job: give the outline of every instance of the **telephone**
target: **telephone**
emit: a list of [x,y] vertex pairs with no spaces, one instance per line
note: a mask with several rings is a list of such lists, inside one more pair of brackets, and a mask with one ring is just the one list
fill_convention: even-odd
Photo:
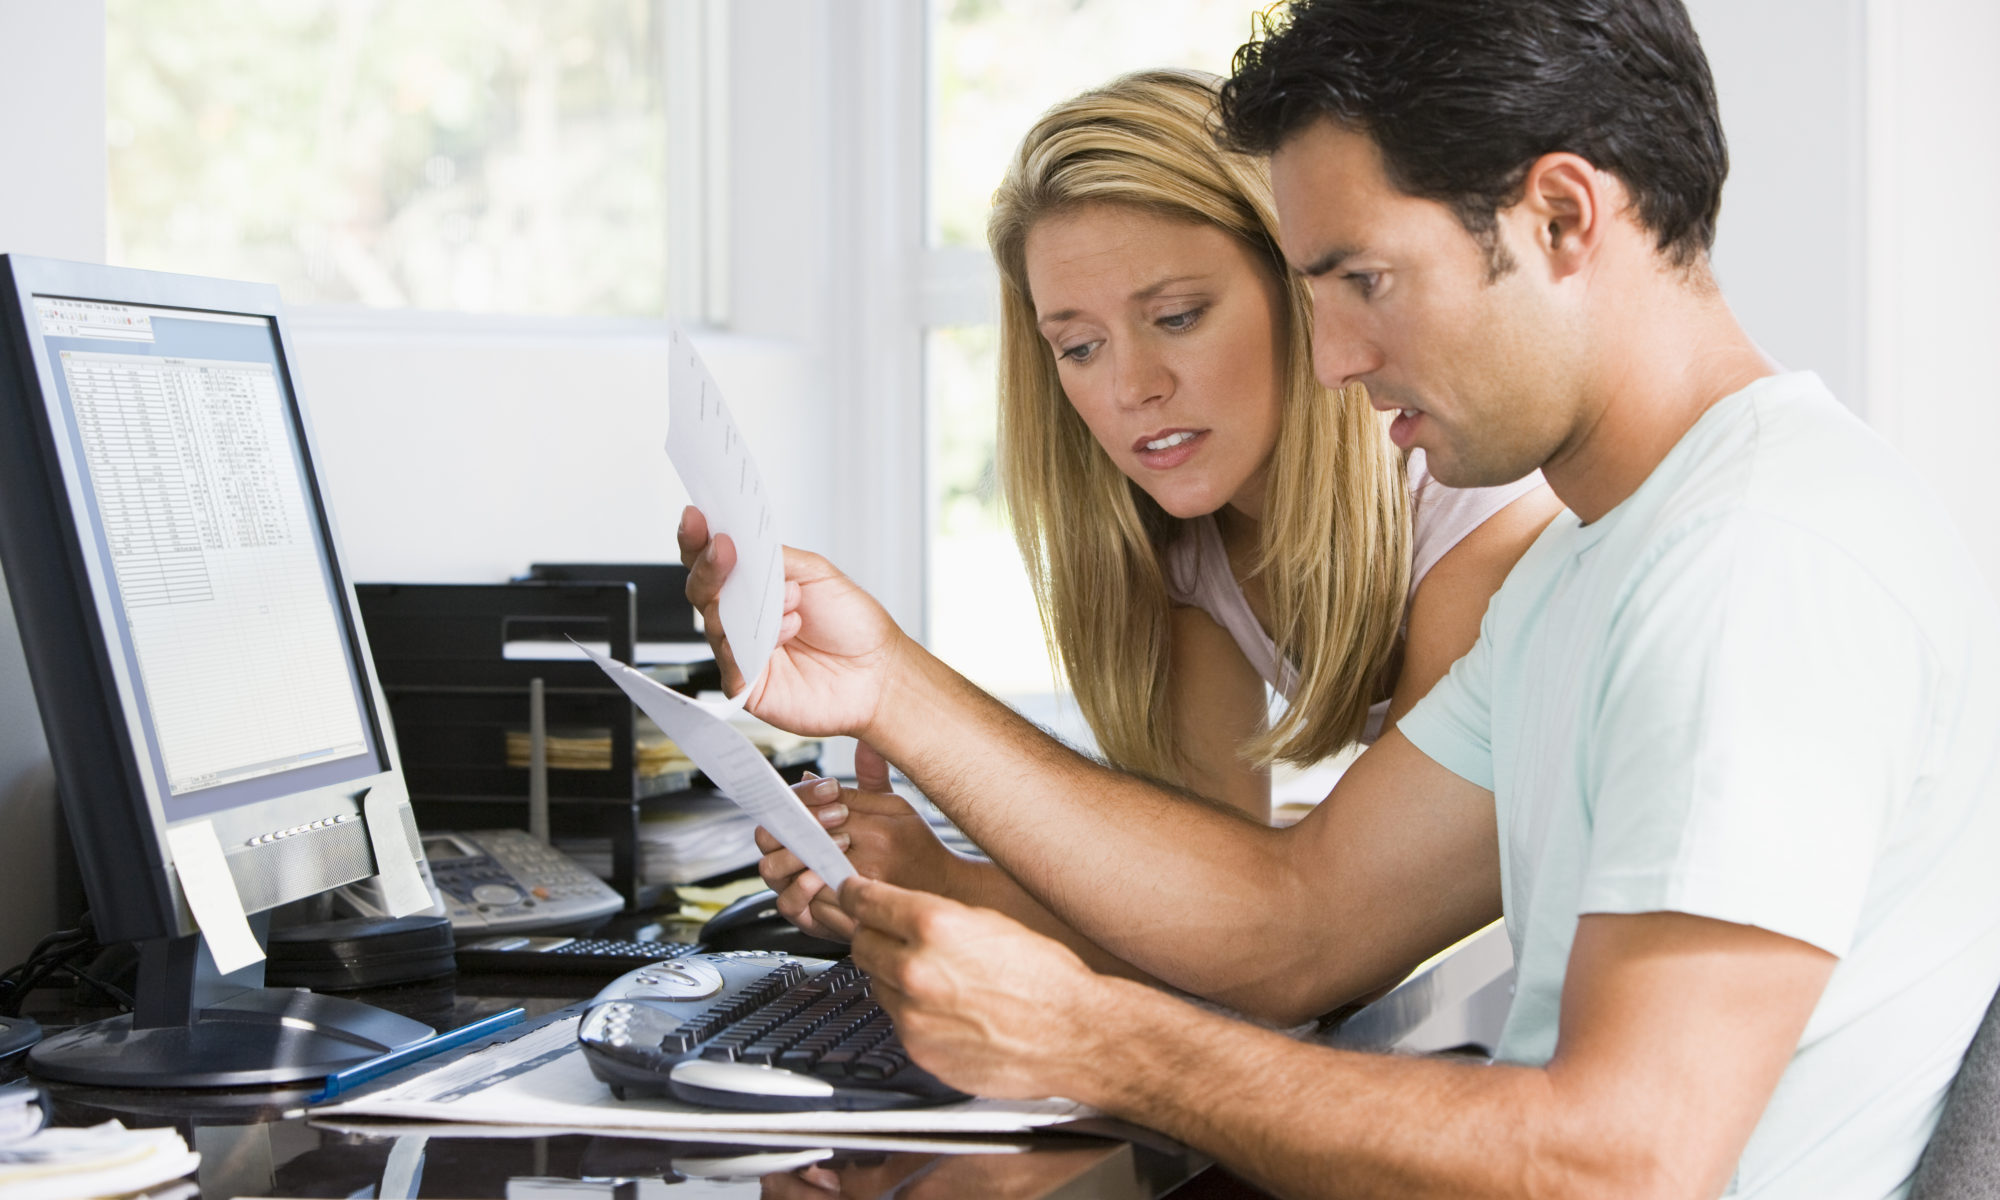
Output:
[[704,925],[698,936],[699,944],[712,951],[769,950],[807,957],[833,959],[845,958],[849,952],[847,944],[822,939],[794,926],[778,913],[776,892],[766,889],[742,897],[721,910]]
[[[420,837],[436,892],[455,933],[513,933],[587,926],[624,908],[624,899],[617,891],[559,851],[517,828],[463,832],[426,832]],[[362,916],[387,916],[386,905],[372,879],[344,887],[336,895],[336,906]]]

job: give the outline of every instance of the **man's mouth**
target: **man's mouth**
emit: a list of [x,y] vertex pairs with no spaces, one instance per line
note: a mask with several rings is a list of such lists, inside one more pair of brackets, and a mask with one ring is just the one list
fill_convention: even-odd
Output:
[[1401,450],[1409,450],[1413,445],[1418,420],[1422,415],[1421,410],[1414,408],[1399,408],[1394,410],[1398,414],[1389,429],[1389,438]]

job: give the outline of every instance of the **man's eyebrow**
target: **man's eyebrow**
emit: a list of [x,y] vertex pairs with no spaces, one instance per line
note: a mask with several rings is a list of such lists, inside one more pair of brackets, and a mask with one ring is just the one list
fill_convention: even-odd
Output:
[[1360,248],[1352,246],[1337,246],[1326,251],[1311,261],[1296,268],[1299,274],[1308,278],[1314,278],[1331,272],[1343,262],[1362,253]]
[[[1129,298],[1136,302],[1151,299],[1175,284],[1203,281],[1210,277],[1205,274],[1187,274],[1163,278],[1133,293]],[[1071,319],[1079,314],[1077,309],[1064,309],[1037,317],[1037,327]]]

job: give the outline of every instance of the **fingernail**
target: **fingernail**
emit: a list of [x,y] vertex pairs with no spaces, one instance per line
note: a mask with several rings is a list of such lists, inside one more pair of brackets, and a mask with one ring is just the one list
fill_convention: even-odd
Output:
[[820,779],[811,790],[813,794],[817,799],[828,800],[838,798],[840,787],[838,781],[830,779]]
[[843,804],[833,804],[817,810],[818,819],[822,825],[830,827],[843,823],[848,815],[848,808]]
[[810,769],[805,769],[802,773],[802,780],[815,780],[823,778],[818,773]]
[[844,852],[851,847],[851,838],[849,834],[841,833],[833,836],[832,840],[837,847]]

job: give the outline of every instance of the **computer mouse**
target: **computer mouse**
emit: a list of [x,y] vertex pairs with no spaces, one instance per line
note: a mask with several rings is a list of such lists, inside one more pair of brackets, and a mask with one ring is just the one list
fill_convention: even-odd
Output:
[[706,923],[698,936],[699,943],[709,950],[772,950],[813,958],[837,959],[846,957],[850,947],[845,943],[815,937],[791,924],[777,911],[775,891],[766,889],[745,896],[725,907]]

